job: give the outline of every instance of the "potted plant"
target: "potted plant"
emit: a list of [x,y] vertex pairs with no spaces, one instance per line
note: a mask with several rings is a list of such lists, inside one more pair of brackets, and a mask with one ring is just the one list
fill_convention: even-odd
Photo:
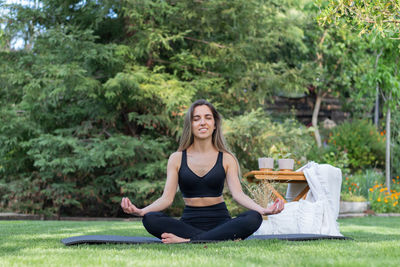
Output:
[[258,163],[260,171],[261,170],[265,170],[272,171],[274,167],[274,160],[273,158],[263,157],[262,158],[258,158]]
[[278,163],[279,170],[288,170],[292,171],[294,167],[294,159],[292,158],[292,154],[281,146],[279,150],[275,145],[272,145],[269,151],[270,156],[275,159]]
[[360,187],[361,181],[354,176],[349,176],[344,179],[342,186],[342,188],[339,213],[361,213],[365,212],[368,208],[368,203],[366,198],[362,195]]
[[353,193],[349,193],[345,192],[347,193],[341,193],[340,207],[339,212],[343,214],[344,213],[364,213],[368,208],[368,204],[367,200],[364,196],[352,194]]

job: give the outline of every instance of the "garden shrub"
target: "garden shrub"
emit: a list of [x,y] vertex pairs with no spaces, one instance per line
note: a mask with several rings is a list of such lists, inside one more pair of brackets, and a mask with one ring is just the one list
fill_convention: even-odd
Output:
[[306,156],[309,152],[314,144],[314,140],[310,134],[310,130],[293,119],[287,119],[282,122],[275,122],[261,109],[257,109],[230,120],[225,120],[224,127],[225,136],[230,147],[239,160],[243,171],[258,169],[258,158],[272,156],[271,147],[275,147],[277,151],[284,151],[283,154],[290,153],[290,157],[296,160],[296,168],[306,163],[307,159]]
[[343,176],[348,175],[350,172],[348,155],[346,151],[339,151],[334,147],[328,146],[320,148],[319,148],[315,146],[310,151],[308,155],[307,156],[308,159],[316,162],[322,164],[329,164],[340,169],[341,169]]
[[352,170],[362,169],[374,167],[379,167],[383,166],[385,157],[385,148],[384,137],[379,134],[371,123],[365,120],[355,120],[351,122],[345,122],[334,128],[330,134],[328,141],[328,145],[333,147],[339,151],[343,151],[347,153],[350,166]]
[[[232,151],[237,156],[243,174],[251,170],[258,169],[258,157],[267,157],[276,155],[272,148],[278,151],[283,151],[282,154],[288,154],[296,160],[296,167],[301,166],[307,162],[306,156],[314,144],[314,140],[310,134],[310,130],[293,119],[287,119],[282,122],[276,122],[271,120],[270,116],[261,109],[257,109],[224,121],[223,129],[228,144]],[[224,198],[233,217],[244,211],[244,209],[234,201],[229,193],[225,192]],[[242,180],[243,188],[246,192],[246,187],[247,181]]]
[[[287,53],[292,48],[306,56],[308,50],[301,29],[294,39],[292,34],[282,34],[303,22],[303,15],[294,20],[290,14],[297,3],[266,9],[263,1],[221,1],[205,1],[199,4],[192,1],[142,1],[138,4],[131,1],[84,2],[76,5],[60,5],[52,0],[43,5],[28,6],[23,4],[12,7],[15,12],[5,12],[4,26],[8,33],[4,40],[23,30],[35,31],[24,49],[17,51],[4,46],[0,53],[0,207],[17,212],[101,216],[121,215],[119,204],[122,196],[129,196],[137,206],[147,205],[161,194],[165,181],[167,158],[177,147],[183,120],[183,113],[191,102],[199,98],[207,98],[225,115],[229,117],[258,106],[277,89],[302,90],[309,84],[296,58]],[[248,117],[234,124],[230,141],[242,165],[251,168],[256,167],[257,157],[266,155],[266,147],[273,143],[289,147],[300,155],[306,150],[309,137],[301,137],[305,129],[288,121],[282,128],[277,123],[270,129],[270,122],[263,122],[264,115],[260,112],[252,126],[259,130],[252,146],[248,147],[249,154],[240,152],[245,143],[236,144],[236,138],[252,139],[253,131],[250,127],[239,129]],[[270,137],[262,135],[265,130],[279,138],[275,141],[269,140],[261,152],[256,150],[257,146]],[[271,35],[278,41],[286,40],[284,47],[271,51]],[[270,24],[269,16],[278,16],[277,25]],[[281,13],[288,11],[288,19],[282,19]],[[33,28],[25,29],[25,23],[33,23]],[[284,55],[277,64],[276,53]],[[296,143],[303,147],[295,150]]]
[[[43,82],[43,87],[37,89],[38,98],[27,98],[21,103],[0,110],[0,206],[7,210],[24,213],[39,213],[47,215],[64,215],[113,216],[122,215],[119,205],[122,196],[128,196],[140,207],[148,204],[161,195],[165,181],[168,155],[176,149],[178,132],[182,123],[182,111],[191,100],[193,92],[184,87],[174,77],[167,74],[154,74],[145,68],[137,68],[126,73],[119,73],[96,91],[90,90],[76,90],[67,86],[76,78],[68,72],[57,76],[58,73],[47,72],[45,77],[50,77],[65,87],[55,89],[48,83]],[[48,97],[48,91],[57,90],[57,98]],[[45,78],[35,74],[35,79],[40,81]]]

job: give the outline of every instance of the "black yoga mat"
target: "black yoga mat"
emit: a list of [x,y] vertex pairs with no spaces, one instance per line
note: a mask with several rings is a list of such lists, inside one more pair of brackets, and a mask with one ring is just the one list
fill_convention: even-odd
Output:
[[131,244],[154,243],[162,243],[160,239],[153,237],[137,237],[129,236],[107,235],[84,235],[82,236],[76,236],[62,239],[61,242],[65,245],[70,246],[68,245],[87,244],[104,244],[108,243],[121,244]]
[[[132,237],[128,236],[106,235],[84,235],[82,236],[78,236],[66,238],[61,240],[62,243],[67,246],[71,245],[84,244],[105,244],[109,243],[114,244],[139,244],[158,243],[162,243],[160,239],[153,237]],[[351,238],[340,236],[319,235],[315,234],[284,234],[280,235],[259,235],[251,236],[245,240],[252,240],[256,239],[260,240],[279,239],[277,240],[300,241],[304,241],[326,239],[351,239]],[[190,242],[192,243],[219,242],[217,241],[205,241],[198,240]]]

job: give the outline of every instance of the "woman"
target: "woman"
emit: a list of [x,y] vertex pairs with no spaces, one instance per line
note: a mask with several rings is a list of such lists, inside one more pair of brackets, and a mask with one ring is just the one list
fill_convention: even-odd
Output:
[[[143,223],[148,232],[161,239],[163,243],[177,243],[195,241],[245,239],[257,230],[262,222],[262,215],[276,214],[282,211],[284,207],[283,200],[277,199],[269,208],[264,208],[258,205],[243,192],[239,179],[239,166],[235,157],[226,147],[221,128],[221,116],[211,104],[204,100],[197,100],[190,107],[185,118],[183,131],[178,150],[170,156],[167,168],[167,179],[162,196],[150,205],[142,209],[137,208],[128,198],[122,198],[121,206],[125,213],[143,216]],[[240,204],[249,210],[232,219],[229,214],[222,196],[225,179],[233,198]],[[172,204],[178,185],[182,193],[185,206],[182,217],[179,221],[160,212]]]

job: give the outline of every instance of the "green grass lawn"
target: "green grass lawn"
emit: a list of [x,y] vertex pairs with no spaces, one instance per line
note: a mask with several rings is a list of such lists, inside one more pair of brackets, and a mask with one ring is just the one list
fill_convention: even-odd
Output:
[[59,240],[70,236],[98,234],[144,236],[150,236],[145,230],[140,222],[82,222],[60,221],[0,221],[0,266],[174,266],[259,266],[263,265],[296,266],[400,266],[400,218],[367,217],[340,220],[340,230],[346,236],[355,238],[351,241],[345,240],[330,240],[299,242],[295,242],[271,240],[254,240],[235,242],[231,241],[218,243],[200,244],[175,244],[171,245],[157,244],[129,245],[94,245],[64,246]]

